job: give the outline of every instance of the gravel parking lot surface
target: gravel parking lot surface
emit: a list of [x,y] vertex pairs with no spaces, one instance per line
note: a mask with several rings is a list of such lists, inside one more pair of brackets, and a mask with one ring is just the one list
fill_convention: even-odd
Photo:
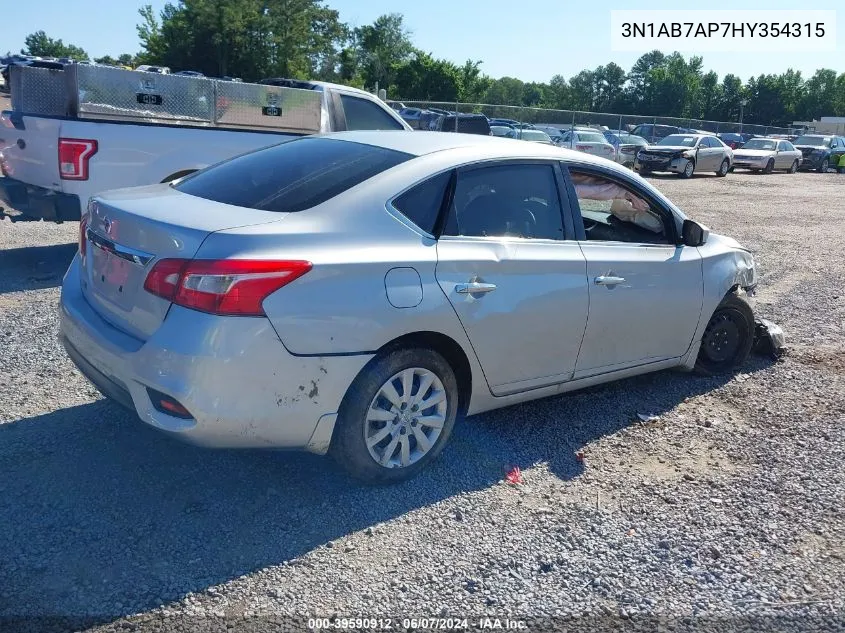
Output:
[[[845,631],[845,373],[845,177],[834,174],[756,175],[736,173],[724,177],[654,178],[654,182],[694,218],[752,248],[761,273],[756,312],[783,325],[791,349],[781,363],[755,356],[740,375],[708,379],[668,371],[464,420],[436,465],[412,482],[386,489],[353,486],[327,459],[301,454],[211,451],[172,442],[99,397],[66,357],[56,340],[58,285],[75,249],[77,224],[0,223],[0,627],[113,631],[307,628],[292,616],[386,616],[399,629],[405,616],[529,618],[585,631],[655,626],[658,615],[687,630]],[[502,480],[507,465],[519,465],[525,483],[513,486]],[[644,423],[637,413],[658,416]]]

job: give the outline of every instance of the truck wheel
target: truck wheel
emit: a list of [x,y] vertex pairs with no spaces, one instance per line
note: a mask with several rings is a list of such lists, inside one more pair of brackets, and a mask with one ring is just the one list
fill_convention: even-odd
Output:
[[333,457],[352,476],[367,483],[394,483],[414,477],[439,454],[447,442],[454,426],[458,407],[458,386],[454,371],[441,355],[429,348],[397,349],[377,357],[353,381],[341,405],[330,450]]
[[824,159],[823,159],[819,166],[817,171],[820,173],[825,173],[827,172],[828,164],[828,159],[826,158]]
[[754,341],[755,323],[752,309],[745,299],[734,293],[729,293],[718,306],[711,317],[703,335],[694,371],[702,375],[712,375],[730,372],[744,363],[750,354]]

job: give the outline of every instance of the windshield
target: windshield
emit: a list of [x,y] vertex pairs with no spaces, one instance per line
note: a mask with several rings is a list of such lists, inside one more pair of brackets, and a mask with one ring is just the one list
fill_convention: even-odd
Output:
[[812,136],[807,135],[805,136],[801,136],[796,139],[793,144],[796,145],[823,146],[827,146],[830,142],[830,137]]
[[605,137],[601,134],[597,133],[587,133],[579,132],[577,135],[578,141],[583,142],[591,142],[606,143],[607,141]]
[[772,140],[762,139],[753,139],[745,143],[742,149],[759,150],[776,150],[776,141]]
[[697,138],[693,136],[674,134],[665,137],[657,143],[657,145],[668,146],[672,146],[695,147]]

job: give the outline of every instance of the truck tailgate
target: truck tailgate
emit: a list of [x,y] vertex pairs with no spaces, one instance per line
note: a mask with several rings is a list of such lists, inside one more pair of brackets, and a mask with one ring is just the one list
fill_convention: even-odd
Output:
[[6,110],[0,117],[0,152],[3,158],[0,162],[4,175],[34,186],[60,191],[61,187],[58,164],[58,141],[61,129],[61,119],[23,115]]

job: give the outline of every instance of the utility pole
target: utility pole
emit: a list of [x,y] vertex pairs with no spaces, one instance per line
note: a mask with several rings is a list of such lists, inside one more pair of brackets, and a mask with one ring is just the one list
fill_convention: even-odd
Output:
[[740,114],[739,118],[740,134],[742,133],[743,129],[743,122],[744,108],[747,104],[747,100],[743,99],[740,102]]

